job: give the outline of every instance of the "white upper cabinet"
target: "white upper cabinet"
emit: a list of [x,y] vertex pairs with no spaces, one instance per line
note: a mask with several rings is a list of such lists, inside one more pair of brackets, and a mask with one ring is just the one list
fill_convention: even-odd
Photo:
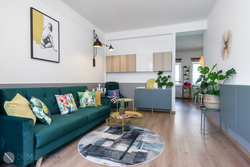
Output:
[[136,71],[138,72],[153,71],[153,53],[138,53],[140,54],[136,54]]

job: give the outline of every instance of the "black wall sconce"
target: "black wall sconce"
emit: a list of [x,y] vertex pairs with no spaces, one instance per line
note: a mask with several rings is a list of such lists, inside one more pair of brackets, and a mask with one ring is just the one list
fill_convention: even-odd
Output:
[[93,46],[93,67],[95,67],[95,58],[97,54],[97,48],[100,47],[98,48],[102,47],[103,44],[105,46],[110,48],[107,50],[111,51],[115,51],[114,50],[111,44],[109,45],[108,45],[101,43],[96,33],[95,34],[95,30],[93,30],[93,43],[94,41]]

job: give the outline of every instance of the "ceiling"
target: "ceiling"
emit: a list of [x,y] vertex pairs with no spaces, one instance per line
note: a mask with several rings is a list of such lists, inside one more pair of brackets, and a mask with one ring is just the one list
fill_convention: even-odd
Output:
[[176,52],[197,51],[202,51],[203,49],[203,34],[188,34],[178,35],[177,33],[176,42]]
[[147,28],[170,25],[191,22],[197,21],[206,20],[215,3],[218,0],[60,0],[69,6],[100,29],[105,33]]
[[197,51],[202,51],[203,49],[203,42],[204,30],[200,30],[202,31],[192,31],[186,32],[176,33],[176,52],[180,52]]

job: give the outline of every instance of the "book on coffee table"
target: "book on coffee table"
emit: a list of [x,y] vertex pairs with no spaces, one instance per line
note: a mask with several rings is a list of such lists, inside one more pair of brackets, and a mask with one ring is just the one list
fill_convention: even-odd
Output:
[[121,119],[135,118],[139,118],[139,116],[135,114],[126,114],[122,115],[115,115],[116,118]]

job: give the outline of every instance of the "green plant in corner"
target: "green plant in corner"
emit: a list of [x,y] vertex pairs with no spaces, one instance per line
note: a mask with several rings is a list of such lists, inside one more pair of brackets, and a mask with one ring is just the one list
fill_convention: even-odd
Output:
[[[225,75],[221,74],[224,72],[221,70],[218,71],[217,66],[217,64],[215,64],[211,70],[210,72],[209,69],[210,71],[209,67],[205,67],[199,66],[198,69],[201,75],[199,77],[196,82],[197,83],[201,82],[200,88],[201,89],[194,94],[194,95],[198,95],[199,93],[204,94],[220,95],[220,82],[224,80],[223,84],[226,82],[229,77],[235,74],[236,74],[236,72],[234,68],[232,68],[225,73]],[[216,67],[216,72],[213,72],[213,71]]]
[[163,74],[163,71],[160,71],[157,73],[158,77],[156,80],[157,83],[159,87],[166,86],[168,86],[173,87],[174,83],[169,81],[168,83],[168,80],[172,78],[171,77],[170,75],[166,76],[162,76],[164,77],[160,76]]

